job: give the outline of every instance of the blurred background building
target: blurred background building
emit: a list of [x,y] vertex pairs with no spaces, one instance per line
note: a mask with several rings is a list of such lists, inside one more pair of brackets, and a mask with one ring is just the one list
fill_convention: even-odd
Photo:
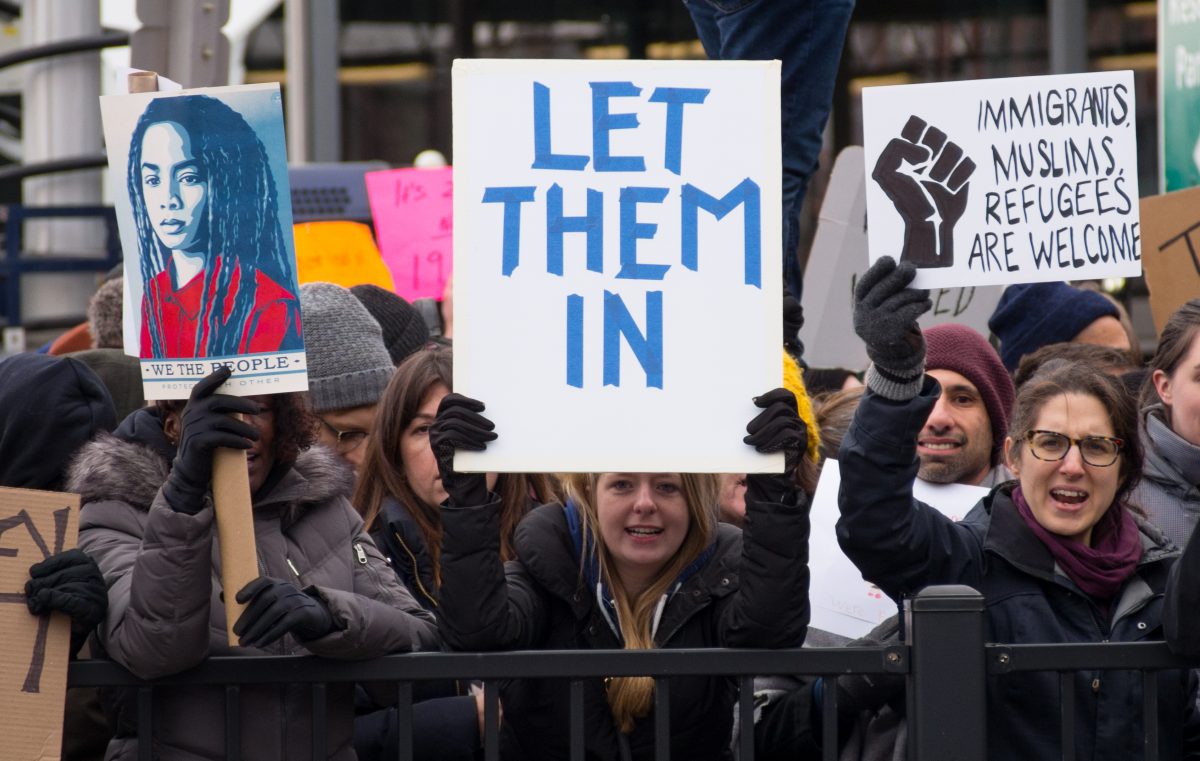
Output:
[[[7,258],[0,265],[0,325],[47,333],[79,321],[98,278],[112,265],[115,238],[101,216],[12,223],[13,204],[95,207],[105,204],[97,95],[112,88],[119,65],[153,68],[187,86],[279,81],[283,86],[291,162],[378,162],[395,167],[409,165],[421,150],[437,149],[452,163],[450,65],[458,57],[703,59],[704,54],[682,0],[407,0],[79,0],[0,1],[0,204],[6,248],[18,231],[23,266]],[[822,160],[807,197],[800,256],[805,257],[835,152],[862,139],[861,91],[866,86],[1131,68],[1136,78],[1139,184],[1142,195],[1159,192],[1156,65],[1159,8],[1156,3],[1100,0],[911,0],[905,3],[859,0],[848,34]],[[1141,333],[1149,325],[1141,283],[1110,284],[1130,306]]]

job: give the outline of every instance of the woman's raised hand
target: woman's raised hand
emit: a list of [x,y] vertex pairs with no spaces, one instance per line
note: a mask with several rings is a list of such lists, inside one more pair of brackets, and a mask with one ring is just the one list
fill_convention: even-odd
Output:
[[444,397],[439,405],[436,417],[429,430],[430,443],[437,461],[443,487],[449,496],[450,504],[456,506],[477,506],[487,503],[486,475],[482,473],[459,473],[453,469],[454,450],[483,451],[489,442],[497,438],[493,423],[481,414],[485,407],[482,402],[456,393],[450,393]]
[[853,320],[855,331],[865,343],[868,356],[873,364],[867,375],[867,385],[874,391],[888,398],[899,400],[911,398],[919,393],[924,370],[925,342],[916,320],[933,306],[928,291],[909,287],[916,274],[916,268],[908,261],[898,265],[892,257],[885,256],[876,261],[862,276],[855,287]]

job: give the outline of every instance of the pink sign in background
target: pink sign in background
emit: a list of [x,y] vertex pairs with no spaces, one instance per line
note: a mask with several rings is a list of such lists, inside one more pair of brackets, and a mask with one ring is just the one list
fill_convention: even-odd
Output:
[[452,258],[452,167],[431,169],[408,168],[371,172],[364,175],[378,243],[383,259],[392,273],[396,292],[409,301],[421,298],[441,298],[451,272]]

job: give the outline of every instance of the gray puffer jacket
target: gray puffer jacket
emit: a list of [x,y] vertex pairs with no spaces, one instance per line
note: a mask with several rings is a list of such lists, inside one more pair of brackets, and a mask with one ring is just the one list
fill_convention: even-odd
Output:
[[[397,652],[438,649],[434,620],[397,581],[346,499],[352,476],[333,454],[321,447],[312,448],[258,497],[254,505],[254,524],[260,574],[308,587],[327,604],[337,625],[332,634],[302,644],[288,634],[265,651],[228,647],[213,510],[209,504],[195,516],[174,512],[160,493],[169,468],[162,440],[145,440],[161,427],[139,420],[140,437],[128,441],[104,434],[82,449],[70,474],[69,489],[83,496],[79,545],[97,560],[109,585],[109,613],[99,637],[107,655],[140,677],[151,679],[182,672],[215,655],[312,654],[332,658],[369,658]],[[304,685],[244,686],[240,692],[241,758],[252,761],[311,758],[312,697]],[[196,761],[225,758],[224,690],[220,688],[160,687],[154,694],[154,759]],[[327,696],[327,745],[324,758],[353,760],[353,683],[329,685]],[[132,700],[117,698],[118,734],[110,743],[106,759],[134,759],[138,749]]]
[[1142,409],[1141,432],[1145,453],[1142,478],[1131,494],[1129,501],[1145,510],[1150,520],[1179,548],[1185,547],[1200,518],[1200,460],[1200,448],[1186,441],[1173,431],[1166,421],[1162,404],[1156,404]]

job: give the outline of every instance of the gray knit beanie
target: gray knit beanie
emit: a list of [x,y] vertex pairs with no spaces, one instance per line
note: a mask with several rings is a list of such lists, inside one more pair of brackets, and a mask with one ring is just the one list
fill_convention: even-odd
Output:
[[305,345],[308,361],[309,393],[314,411],[318,413],[378,403],[395,369],[383,341],[380,326],[358,299],[346,288],[331,283],[318,282],[304,284],[299,288]]

